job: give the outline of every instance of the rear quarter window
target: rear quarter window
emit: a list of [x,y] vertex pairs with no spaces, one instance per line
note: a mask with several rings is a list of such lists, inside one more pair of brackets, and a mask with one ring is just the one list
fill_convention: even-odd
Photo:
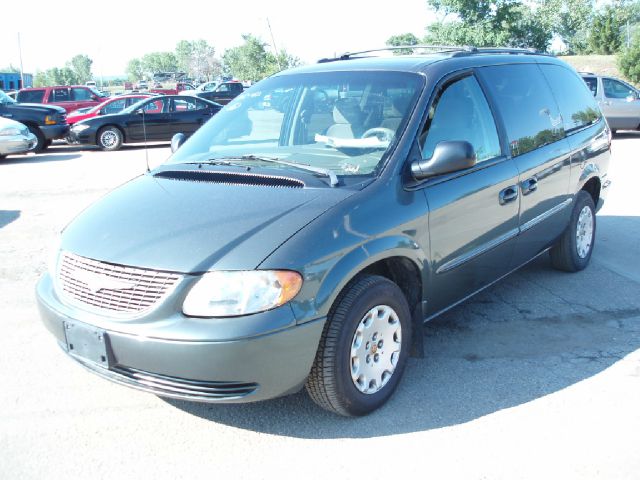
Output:
[[43,88],[42,90],[38,90],[20,91],[17,96],[17,101],[24,103],[42,103],[44,96],[45,91]]
[[567,68],[557,65],[541,65],[540,67],[552,90],[554,96],[559,106],[563,121],[565,131],[568,135],[575,131],[592,124],[600,120],[601,114],[594,98],[586,84],[575,74]]
[[565,136],[560,112],[546,80],[538,66],[534,64],[519,64],[484,67],[477,69],[489,90],[502,117],[509,140],[511,155],[515,157],[559,140]]

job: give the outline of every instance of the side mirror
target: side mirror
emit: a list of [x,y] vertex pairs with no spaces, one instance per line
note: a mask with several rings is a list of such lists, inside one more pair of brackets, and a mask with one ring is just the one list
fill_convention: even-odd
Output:
[[411,170],[413,177],[417,180],[422,180],[436,175],[454,172],[468,168],[473,167],[477,161],[475,152],[473,147],[468,141],[442,141],[437,144],[430,159],[423,159],[414,161],[411,165]]
[[186,136],[182,133],[177,133],[172,137],[171,144],[171,152],[174,153],[179,149],[186,140]]
[[637,100],[638,100],[638,94],[634,92],[629,92],[629,94],[626,98],[627,103],[628,102],[631,102]]
[[145,111],[144,112],[144,108],[140,108],[136,110],[135,111],[134,113],[138,115],[144,115]]

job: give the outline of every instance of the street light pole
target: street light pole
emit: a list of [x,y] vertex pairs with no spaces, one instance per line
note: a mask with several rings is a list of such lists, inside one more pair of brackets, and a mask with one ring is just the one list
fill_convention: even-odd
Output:
[[18,31],[18,42],[19,52],[20,66],[21,84],[21,88],[26,88],[24,82],[23,62],[22,58],[21,43],[20,34]]

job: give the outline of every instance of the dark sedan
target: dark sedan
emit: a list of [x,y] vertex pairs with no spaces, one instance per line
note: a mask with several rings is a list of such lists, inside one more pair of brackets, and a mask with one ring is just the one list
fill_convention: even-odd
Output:
[[116,114],[97,117],[78,122],[70,130],[70,138],[72,142],[83,144],[94,144],[104,150],[111,151],[118,150],[123,143],[134,143],[146,141],[169,141],[175,133],[183,133],[188,137],[223,107],[219,104],[199,98],[174,95],[149,98],[137,103]]

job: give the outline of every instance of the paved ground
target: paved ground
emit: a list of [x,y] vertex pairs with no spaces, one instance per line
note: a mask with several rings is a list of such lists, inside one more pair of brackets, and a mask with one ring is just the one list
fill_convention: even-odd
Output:
[[[412,360],[398,391],[386,407],[363,419],[343,419],[317,409],[304,393],[260,404],[225,406],[205,406],[165,400],[109,383],[90,374],[64,356],[38,319],[33,291],[38,276],[45,268],[47,251],[57,231],[83,207],[113,187],[144,171],[145,150],[131,147],[117,153],[88,152],[56,146],[47,155],[12,157],[0,165],[0,477],[9,479],[74,478],[306,478],[388,478],[413,472],[419,478],[506,479],[640,479],[640,228],[638,192],[640,136],[631,134],[616,138],[611,176],[614,182],[608,203],[599,215],[596,249],[589,269],[573,275],[552,271],[545,256],[426,327],[427,358]],[[166,146],[149,149],[152,165],[169,156]]]

